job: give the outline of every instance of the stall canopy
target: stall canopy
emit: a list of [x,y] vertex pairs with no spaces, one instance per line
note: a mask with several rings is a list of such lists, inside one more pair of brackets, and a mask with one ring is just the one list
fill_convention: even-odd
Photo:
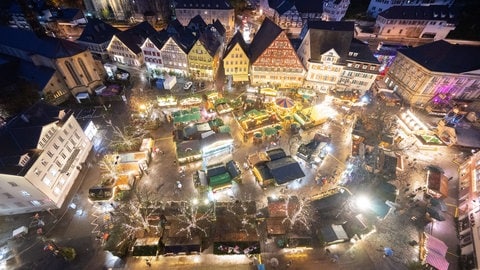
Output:
[[277,98],[275,101],[276,105],[281,108],[284,109],[289,109],[295,106],[295,102],[292,99],[288,98]]
[[426,256],[424,260],[426,263],[434,267],[439,270],[448,270],[449,264],[445,257],[448,249],[447,245],[442,241],[440,239],[436,238],[429,234],[425,234],[425,242]]
[[304,172],[302,170],[297,161],[296,161],[291,157],[287,157],[275,160],[266,163],[267,168],[269,169],[275,180],[278,184],[283,184],[293,180],[299,179],[305,176]]

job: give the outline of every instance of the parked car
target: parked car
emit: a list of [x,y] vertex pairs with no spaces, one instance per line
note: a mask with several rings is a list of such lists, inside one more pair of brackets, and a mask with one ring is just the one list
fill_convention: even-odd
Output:
[[194,84],[190,81],[187,81],[184,86],[184,90],[186,91],[191,89],[193,85]]

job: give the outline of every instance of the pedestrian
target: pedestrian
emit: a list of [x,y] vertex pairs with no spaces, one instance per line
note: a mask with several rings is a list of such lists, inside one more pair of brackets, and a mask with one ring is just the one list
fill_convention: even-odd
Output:
[[149,267],[151,267],[151,263],[147,258],[146,263],[146,265]]

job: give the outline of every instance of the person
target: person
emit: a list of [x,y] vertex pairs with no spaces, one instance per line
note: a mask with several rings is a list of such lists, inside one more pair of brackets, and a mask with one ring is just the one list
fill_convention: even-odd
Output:
[[146,260],[146,265],[149,267],[151,267],[151,263],[147,258]]

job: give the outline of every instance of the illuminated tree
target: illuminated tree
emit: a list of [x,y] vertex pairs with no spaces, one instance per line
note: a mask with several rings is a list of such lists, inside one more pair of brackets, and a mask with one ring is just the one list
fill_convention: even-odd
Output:
[[179,222],[181,227],[177,233],[177,234],[185,232],[188,238],[192,240],[192,235],[197,231],[201,231],[207,237],[206,225],[211,222],[215,219],[214,210],[210,204],[203,207],[199,205],[198,201],[194,200],[193,202],[182,202],[179,209],[180,213],[176,217]]
[[291,230],[297,223],[303,225],[306,229],[310,229],[311,213],[310,204],[305,198],[301,199],[295,196],[288,196],[285,201],[286,206],[285,209],[285,217],[282,222],[287,224]]

